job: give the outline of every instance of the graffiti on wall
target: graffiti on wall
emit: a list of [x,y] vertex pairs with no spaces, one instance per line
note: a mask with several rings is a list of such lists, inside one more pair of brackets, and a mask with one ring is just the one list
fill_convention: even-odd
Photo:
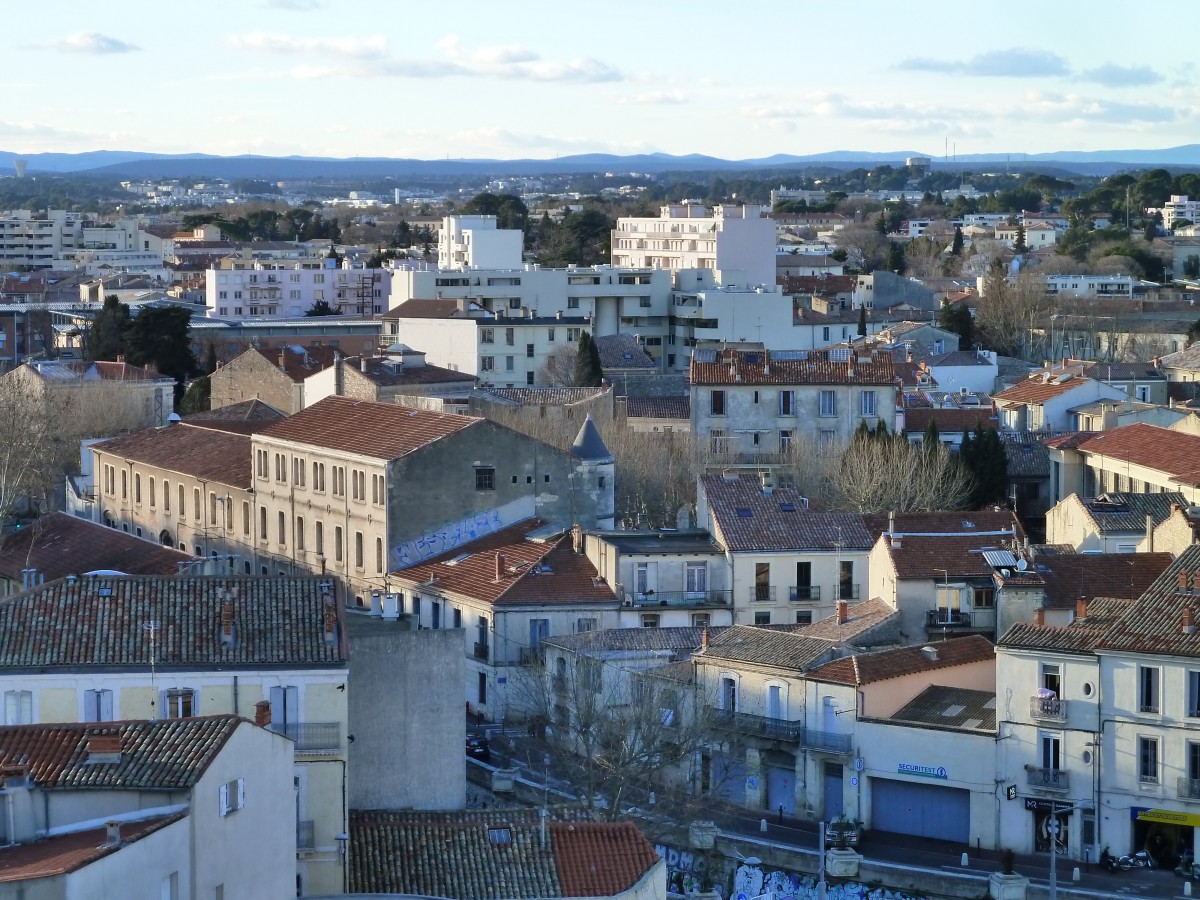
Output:
[[[765,873],[758,867],[756,858],[747,858],[733,874],[733,891],[728,900],[817,900],[819,893],[816,878],[809,874],[800,874],[777,871]],[[925,900],[918,896],[881,887],[873,887],[854,881],[828,883],[826,894],[827,900]]]
[[416,538],[402,543],[391,551],[393,568],[403,568],[416,564],[454,549],[503,528],[505,524],[499,508],[477,513],[427,532]]

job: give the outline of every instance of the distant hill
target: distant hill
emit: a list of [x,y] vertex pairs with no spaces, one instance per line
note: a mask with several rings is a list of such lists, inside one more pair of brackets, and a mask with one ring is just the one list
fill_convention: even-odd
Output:
[[1012,170],[1045,169],[1104,175],[1130,167],[1200,167],[1200,143],[1158,150],[1065,151],[1037,154],[963,154],[950,162],[938,156],[917,151],[871,152],[844,150],[805,155],[778,154],[758,159],[730,160],[697,154],[675,155],[657,153],[623,156],[596,153],[543,159],[496,160],[490,159],[327,158],[321,157],[218,156],[202,154],[156,154],[127,151],[93,151],[75,154],[18,154],[0,150],[0,170],[11,172],[13,159],[26,159],[30,173],[83,173],[131,179],[184,177],[241,178],[278,180],[320,178],[396,178],[425,179],[617,172],[637,172],[651,174],[698,172],[745,172],[817,167],[843,169],[882,164],[902,165],[908,156],[928,156],[936,169],[946,166],[978,168],[980,164],[1003,165]]

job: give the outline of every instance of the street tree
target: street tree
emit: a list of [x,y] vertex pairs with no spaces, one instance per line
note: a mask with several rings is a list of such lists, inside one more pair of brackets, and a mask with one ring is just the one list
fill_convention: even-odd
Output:
[[153,366],[161,374],[174,378],[177,383],[177,399],[182,393],[182,384],[185,379],[196,372],[198,368],[191,346],[189,329],[190,311],[179,307],[148,307],[141,310],[131,322],[126,332],[126,356],[129,363],[140,366]]
[[974,344],[975,337],[974,330],[974,319],[969,308],[961,303],[952,303],[942,307],[938,315],[938,327],[958,335],[960,349],[970,349]]
[[1004,356],[1028,358],[1031,352],[1031,336],[1048,308],[1044,279],[1040,275],[1025,271],[1011,279],[1007,278],[1003,266],[993,266],[985,280],[983,294],[978,302],[975,328],[982,345]]
[[341,315],[341,311],[337,308],[331,305],[327,300],[320,299],[315,301],[311,307],[305,313],[305,317],[314,317],[337,316]]
[[1003,443],[995,429],[985,429],[978,425],[973,434],[964,431],[959,453],[959,458],[971,477],[972,487],[968,501],[970,508],[976,509],[1006,500],[1009,482],[1007,467],[1007,456]]

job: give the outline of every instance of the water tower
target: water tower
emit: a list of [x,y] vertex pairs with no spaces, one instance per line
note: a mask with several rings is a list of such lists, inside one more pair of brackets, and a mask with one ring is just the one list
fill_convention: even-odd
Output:
[[26,175],[27,166],[28,164],[26,160],[20,159],[14,159],[13,163],[17,178],[24,178]]

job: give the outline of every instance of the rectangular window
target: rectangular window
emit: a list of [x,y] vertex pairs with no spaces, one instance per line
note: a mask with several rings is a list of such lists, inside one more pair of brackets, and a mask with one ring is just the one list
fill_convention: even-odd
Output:
[[494,371],[494,357],[490,356],[482,356],[480,359],[480,371]]
[[515,371],[515,357],[511,356],[505,356],[505,371]]
[[121,476],[121,499],[128,499],[128,472],[122,469]]
[[281,547],[286,545],[286,513],[280,510],[277,514],[277,542]]
[[726,413],[726,398],[724,390],[714,390],[710,392],[710,414],[713,416],[724,416]]
[[305,551],[305,524],[302,516],[297,516],[295,523],[295,549],[298,551]]
[[1186,673],[1187,684],[1186,715],[1193,718],[1200,718],[1200,671],[1192,670]]
[[384,570],[384,561],[383,538],[376,538],[375,545],[375,553],[376,561],[375,565],[377,573],[382,573]]
[[356,568],[360,569],[364,568],[363,536],[361,532],[355,532],[355,564]]
[[249,536],[251,531],[251,509],[249,501],[243,501],[242,506],[242,528],[244,536]]
[[487,676],[485,671],[479,671],[477,678],[477,702],[481,705],[486,705],[487,701]]
[[244,808],[245,794],[244,779],[239,778],[223,784],[219,788],[219,797],[220,815],[224,817]]
[[824,417],[831,417],[836,416],[836,393],[832,390],[821,390],[819,393],[819,416]]
[[685,566],[685,589],[691,599],[705,598],[707,591],[707,564],[703,562],[687,562]]
[[780,430],[779,435],[779,453],[787,453],[790,451],[794,437],[794,431],[790,430]]
[[1142,713],[1160,713],[1160,671],[1158,667],[1146,666],[1138,666],[1138,711]]
[[353,499],[357,501],[361,501],[365,502],[366,498],[365,483],[365,473],[360,470],[352,470]]
[[1142,783],[1159,783],[1159,743],[1157,738],[1145,737],[1138,737],[1138,780]]
[[312,465],[312,487],[314,491],[321,492],[325,492],[325,464],[314,462]]
[[197,523],[201,522],[201,518],[202,514],[201,509],[202,503],[201,496],[201,492],[199,488],[193,488],[193,518]]
[[493,328],[480,328],[480,342],[484,344],[494,344],[495,340],[495,333]]
[[567,328],[567,338],[568,342],[574,342],[578,341],[581,332],[581,328]]
[[334,466],[332,470],[333,480],[333,488],[332,492],[334,496],[345,497],[345,468],[341,466]]
[[277,453],[275,455],[275,480],[280,483],[286,483],[287,479],[286,455]]
[[475,491],[495,491],[495,469],[492,467],[475,467]]
[[162,488],[163,490],[163,503],[164,513],[170,514],[171,506],[170,485],[168,481],[164,480]]
[[314,524],[315,549],[318,554],[324,554],[323,523],[317,520]]
[[779,392],[779,415],[784,416],[795,416],[795,392],[791,390],[784,390]]
[[12,725],[31,724],[33,720],[32,713],[32,692],[27,690],[6,691],[4,695],[5,703],[5,725]]
[[198,707],[195,690],[188,688],[172,689],[163,692],[163,717],[168,718],[186,718],[198,715]]
[[866,418],[875,417],[876,413],[876,392],[872,390],[870,391],[863,391],[860,395],[860,416]]
[[156,487],[154,478],[150,477],[148,480],[149,496],[149,505],[152,510],[156,507]]
[[533,358],[535,354],[535,345],[531,343],[526,345],[526,354],[527,358]]
[[113,721],[114,717],[113,708],[113,691],[105,689],[98,689],[94,690],[85,690],[84,696],[83,722],[104,722]]
[[300,457],[293,457],[293,482],[298,487],[304,487],[305,483],[306,461]]
[[771,614],[769,610],[759,610],[754,612],[754,624],[760,626],[771,624]]
[[335,561],[340,563],[343,558],[343,530],[341,526],[335,526],[334,541],[334,551]]

